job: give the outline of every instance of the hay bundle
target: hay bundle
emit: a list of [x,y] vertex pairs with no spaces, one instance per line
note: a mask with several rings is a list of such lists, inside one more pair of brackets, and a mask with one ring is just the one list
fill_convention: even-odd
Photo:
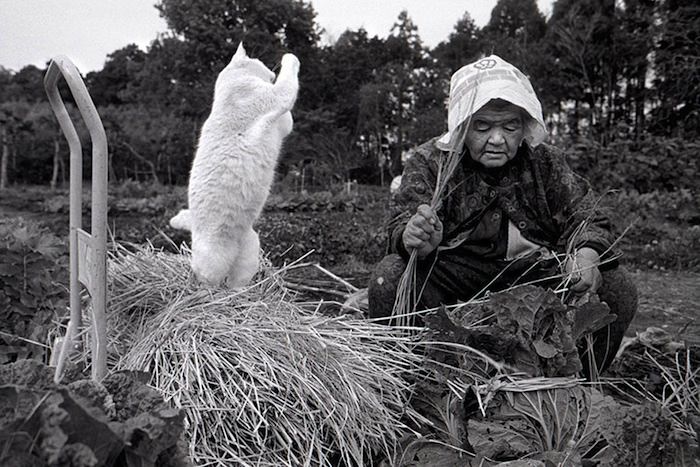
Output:
[[176,256],[144,247],[138,247],[132,252],[120,247],[111,258],[109,273],[110,297],[109,322],[112,369],[148,370],[152,375],[151,384],[185,412],[190,453],[196,464],[251,465],[332,465],[341,460],[349,465],[365,465],[378,450],[391,457],[397,440],[403,433],[410,388],[403,377],[421,367],[421,357],[411,351],[410,338],[391,328],[369,322],[327,317],[295,305],[282,283],[281,272],[268,268],[256,284],[242,291],[200,288],[189,273],[187,252]]

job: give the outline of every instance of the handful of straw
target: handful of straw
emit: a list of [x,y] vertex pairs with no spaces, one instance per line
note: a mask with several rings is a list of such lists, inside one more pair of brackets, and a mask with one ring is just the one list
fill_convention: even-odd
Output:
[[[460,126],[449,150],[447,156],[439,159],[436,184],[430,203],[431,210],[435,212],[442,201],[442,197],[450,179],[461,162],[464,141],[470,125],[476,95],[476,91],[471,94],[468,110],[468,117]],[[410,327],[413,316],[416,312],[416,307],[420,299],[421,293],[416,286],[416,272],[418,257],[418,252],[415,248],[411,253],[408,263],[399,283],[393,310],[394,324],[399,327]],[[478,81],[479,75],[474,78]]]

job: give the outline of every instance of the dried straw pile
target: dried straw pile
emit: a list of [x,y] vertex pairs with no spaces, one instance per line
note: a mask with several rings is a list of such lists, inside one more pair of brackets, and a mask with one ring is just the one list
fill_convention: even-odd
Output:
[[185,411],[190,454],[197,465],[335,465],[340,459],[349,465],[366,465],[374,452],[392,456],[397,440],[404,432],[403,416],[414,416],[406,406],[411,389],[403,377],[420,369],[421,357],[411,351],[410,338],[394,329],[370,322],[328,317],[296,305],[283,285],[282,272],[267,267],[257,283],[242,291],[200,288],[190,275],[187,252],[177,255],[160,252],[148,247],[136,247],[134,252],[119,247],[112,255],[109,267],[109,324],[111,368],[144,370],[152,372],[152,385]]

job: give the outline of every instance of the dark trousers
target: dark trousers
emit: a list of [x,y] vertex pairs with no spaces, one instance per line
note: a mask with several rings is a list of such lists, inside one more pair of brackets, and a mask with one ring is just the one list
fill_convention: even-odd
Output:
[[[419,309],[433,308],[443,304],[447,305],[471,299],[486,287],[492,292],[503,290],[513,285],[537,280],[544,287],[556,285],[558,280],[551,281],[544,280],[556,274],[557,268],[555,263],[531,258],[521,261],[510,262],[467,258],[454,255],[445,255],[434,261],[429,258],[419,262],[416,271],[416,286],[424,290],[418,305]],[[622,266],[601,271],[602,284],[598,291],[599,299],[606,303],[617,318],[613,323],[593,333],[593,353],[597,369],[601,372],[609,366],[617,352],[625,333],[637,310],[637,289],[628,272]],[[383,318],[391,316],[399,283],[408,262],[396,253],[383,258],[375,269],[368,284],[369,316],[373,318]],[[579,351],[585,375],[589,375],[589,357],[585,343],[579,343]]]

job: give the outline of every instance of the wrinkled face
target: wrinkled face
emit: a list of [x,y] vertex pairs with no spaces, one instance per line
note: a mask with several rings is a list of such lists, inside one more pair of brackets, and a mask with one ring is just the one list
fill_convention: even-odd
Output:
[[524,129],[523,112],[521,108],[505,101],[498,100],[487,103],[472,116],[471,123],[466,135],[465,143],[472,159],[487,168],[494,168],[503,166],[515,156],[524,136]]

